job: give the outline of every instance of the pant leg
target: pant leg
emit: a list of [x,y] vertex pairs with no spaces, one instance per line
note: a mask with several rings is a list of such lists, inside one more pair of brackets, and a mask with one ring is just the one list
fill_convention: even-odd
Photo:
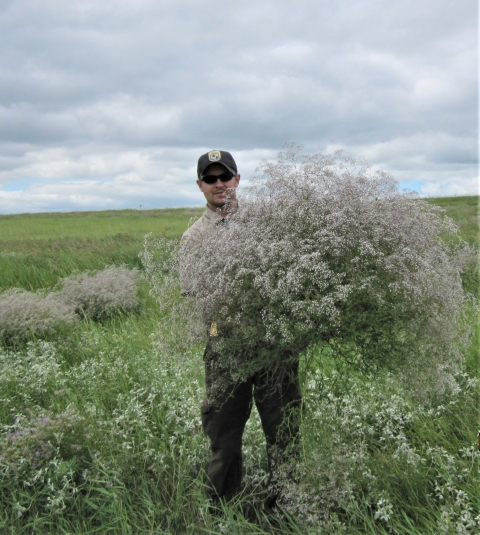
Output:
[[210,439],[212,455],[207,470],[207,495],[213,498],[224,497],[228,500],[240,490],[241,484],[243,463],[242,454],[242,439],[245,426],[251,412],[252,404],[252,379],[239,383],[228,382],[228,371],[223,369],[218,365],[218,361],[207,346],[205,354],[205,363],[207,394],[207,398],[202,405],[202,422],[204,431]]
[[269,509],[274,507],[282,487],[282,480],[288,480],[296,479],[295,472],[295,460],[299,454],[299,430],[301,403],[301,394],[298,375],[298,359],[289,367],[281,377],[264,372],[257,374],[254,380],[255,387],[254,398],[259,413],[266,438],[268,463],[270,475],[269,482],[270,493],[264,505]]
[[275,445],[277,449],[283,450],[298,442],[299,434],[299,410],[301,406],[301,393],[299,385],[298,370],[299,365],[298,360],[292,363],[281,376],[265,371],[256,374],[254,381],[254,398],[261,420],[263,429],[266,437],[267,448]]

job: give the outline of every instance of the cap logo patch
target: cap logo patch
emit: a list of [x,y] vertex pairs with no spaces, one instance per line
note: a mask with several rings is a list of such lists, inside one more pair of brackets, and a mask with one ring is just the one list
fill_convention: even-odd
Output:
[[219,151],[215,150],[216,151],[210,151],[208,154],[209,160],[212,162],[216,162],[220,160],[221,159],[221,155]]

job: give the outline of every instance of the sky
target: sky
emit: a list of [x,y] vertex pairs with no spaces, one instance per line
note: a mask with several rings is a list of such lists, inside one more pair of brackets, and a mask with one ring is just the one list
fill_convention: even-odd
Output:
[[478,195],[478,29],[476,0],[296,0],[216,0],[0,0],[0,213],[7,213],[199,206],[205,202],[195,183],[197,157],[213,148],[231,151],[245,183],[263,159],[275,161],[284,142],[291,141],[304,146],[304,153],[328,153],[341,148],[347,156],[364,156],[373,167],[393,173],[400,187],[416,191],[423,196]]

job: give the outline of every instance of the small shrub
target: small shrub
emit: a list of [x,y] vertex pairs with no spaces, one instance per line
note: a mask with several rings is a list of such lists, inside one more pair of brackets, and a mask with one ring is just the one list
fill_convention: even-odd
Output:
[[131,270],[124,266],[111,266],[101,271],[88,271],[62,279],[59,284],[61,288],[57,293],[58,297],[73,308],[79,316],[95,319],[102,319],[118,312],[129,312],[134,310],[138,307],[137,290],[137,281],[138,273],[136,269]]
[[0,439],[0,466],[7,467],[11,473],[26,472],[39,469],[59,455],[64,459],[68,459],[78,455],[79,451],[84,449],[82,445],[82,419],[71,409],[59,414],[53,414],[45,410],[42,415],[36,416],[27,408],[24,414],[17,416],[13,425],[7,428],[4,437]]
[[14,287],[0,294],[0,340],[8,344],[23,342],[34,336],[54,335],[74,325],[78,320],[70,307],[59,299],[57,295],[28,292]]

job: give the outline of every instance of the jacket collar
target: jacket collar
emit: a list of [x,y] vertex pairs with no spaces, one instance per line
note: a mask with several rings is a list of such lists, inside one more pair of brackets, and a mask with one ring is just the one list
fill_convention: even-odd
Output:
[[[206,209],[206,210],[204,214],[206,218],[215,222],[222,219],[228,218],[228,215],[224,217],[223,217],[217,212],[210,209],[207,204]],[[235,210],[233,210],[233,212],[237,211],[239,205],[235,204]]]
[[214,221],[212,222],[216,222],[222,218],[218,212],[212,210],[207,206],[206,205],[205,217],[208,219]]

